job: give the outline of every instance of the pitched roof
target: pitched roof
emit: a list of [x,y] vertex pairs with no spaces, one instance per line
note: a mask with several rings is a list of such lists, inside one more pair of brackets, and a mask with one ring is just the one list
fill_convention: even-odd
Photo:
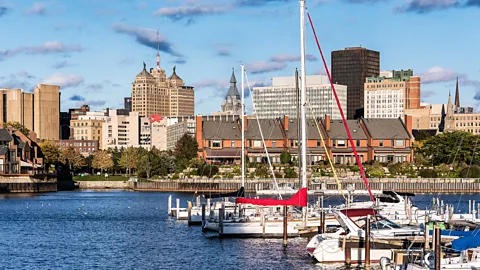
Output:
[[153,74],[152,76],[146,69],[146,67],[144,64],[144,67],[142,71],[139,74],[138,73],[136,77],[149,77],[153,78]]
[[405,127],[401,119],[397,118],[398,119],[385,119],[372,118],[368,119],[362,119],[370,135],[374,139],[410,139],[410,136]]
[[0,131],[0,141],[8,141],[8,142],[13,140],[13,138],[10,133],[8,129],[6,128],[1,128]]
[[[261,131],[265,140],[282,140],[284,139],[282,131],[280,128],[280,123],[278,119],[259,119]],[[247,119],[247,129],[245,135],[245,139],[254,139],[258,140],[262,139],[257,119]]]
[[[330,123],[330,131],[327,131],[328,135],[330,139],[343,139],[347,140],[348,138],[347,133],[346,131],[342,120],[331,120]],[[367,137],[359,121],[357,120],[347,120],[347,123],[353,140],[365,140],[368,138]],[[322,120],[323,125],[325,120]]]
[[0,146],[0,155],[4,155],[8,153],[9,149],[7,146]]
[[[314,119],[308,119],[306,120],[307,126],[307,130],[306,128],[307,136],[307,140],[320,140],[320,136]],[[287,139],[293,140],[297,140],[298,134],[298,120],[296,119],[289,119],[288,128],[286,132]],[[319,121],[318,123],[319,129],[321,125]],[[285,127],[285,123],[283,123],[284,125]],[[325,137],[324,135],[324,139],[326,139]]]
[[168,79],[169,80],[182,80],[176,73],[176,65],[173,69],[173,73],[172,74]]
[[218,119],[213,120],[203,120],[203,138],[208,140],[212,139],[216,139],[221,140],[221,139],[230,140],[236,140],[241,139],[241,131],[237,122],[237,120],[228,119],[228,121],[224,119],[220,120]]

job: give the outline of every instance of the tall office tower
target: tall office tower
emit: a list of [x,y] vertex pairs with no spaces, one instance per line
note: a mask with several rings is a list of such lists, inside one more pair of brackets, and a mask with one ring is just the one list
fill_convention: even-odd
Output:
[[331,52],[332,61],[331,71],[333,83],[347,86],[347,106],[346,110],[347,114],[347,119],[353,119],[363,117],[364,99],[364,85],[366,77],[378,77],[380,73],[380,54],[379,52],[360,47],[352,47],[341,50]]

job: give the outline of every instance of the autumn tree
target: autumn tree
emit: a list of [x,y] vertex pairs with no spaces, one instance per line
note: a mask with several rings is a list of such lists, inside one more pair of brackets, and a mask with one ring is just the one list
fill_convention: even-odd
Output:
[[45,168],[49,169],[48,168],[48,164],[55,164],[57,163],[59,159],[60,151],[58,146],[49,141],[45,141],[40,143],[39,142],[40,149],[44,159]]
[[22,124],[16,121],[8,121],[3,123],[3,127],[7,128],[9,126],[13,127],[14,129],[18,130],[26,136],[28,137],[30,132],[30,130]]
[[85,161],[83,156],[77,152],[74,148],[70,147],[68,148],[64,148],[60,149],[59,154],[59,161],[64,164],[69,165],[71,169],[78,169],[84,166],[85,166]]
[[96,152],[92,161],[92,167],[96,169],[100,169],[103,174],[103,170],[107,170],[113,168],[114,164],[114,163],[110,154],[106,151],[105,151],[100,150]]

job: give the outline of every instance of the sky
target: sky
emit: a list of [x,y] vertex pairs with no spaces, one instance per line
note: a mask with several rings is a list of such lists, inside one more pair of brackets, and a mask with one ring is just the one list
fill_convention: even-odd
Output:
[[[157,44],[160,48],[161,66],[170,77],[173,66],[186,85],[195,86],[195,114],[207,114],[221,110],[221,103],[228,89],[230,76],[234,67],[240,89],[240,65],[245,64],[249,86],[270,85],[272,76],[293,76],[295,69],[300,67],[299,20],[299,2],[295,0],[153,0],[145,1],[123,0],[53,0],[41,1],[15,0],[0,0],[0,88],[20,88],[30,92],[39,83],[61,85],[61,111],[88,103],[94,110],[123,107],[123,97],[131,96],[131,83],[146,63],[147,69],[155,67]],[[329,67],[331,51],[349,47],[360,46],[380,52],[381,70],[414,69],[414,74],[422,79],[422,101],[436,104],[447,102],[449,90],[454,95],[456,78],[459,77],[461,105],[477,107],[480,103],[480,0],[311,0],[306,2]],[[326,74],[311,30],[307,20],[306,31],[307,74]],[[251,98],[246,98],[247,111],[252,111]]]

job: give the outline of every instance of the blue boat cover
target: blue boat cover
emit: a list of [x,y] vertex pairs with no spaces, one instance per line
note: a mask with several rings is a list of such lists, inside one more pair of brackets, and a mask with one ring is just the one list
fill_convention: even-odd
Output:
[[[477,234],[478,232],[479,234],[479,230],[466,231],[452,230],[441,230],[441,235],[449,236],[453,236],[464,237]],[[433,230],[430,230],[428,234],[433,235]]]
[[476,231],[471,231],[471,233],[469,236],[465,236],[454,240],[452,242],[452,248],[458,251],[467,250],[465,249],[480,247],[480,230],[474,230]]

